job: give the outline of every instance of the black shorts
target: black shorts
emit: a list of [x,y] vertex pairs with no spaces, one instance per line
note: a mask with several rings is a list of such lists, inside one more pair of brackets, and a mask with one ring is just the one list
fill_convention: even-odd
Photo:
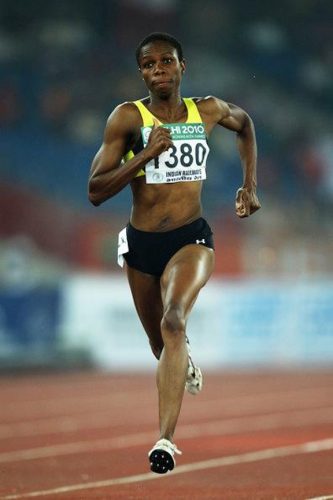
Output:
[[123,255],[129,266],[139,271],[160,277],[169,261],[174,254],[183,247],[188,244],[200,244],[210,248],[214,249],[213,234],[211,228],[203,218],[199,218],[191,223],[170,231],[164,232],[148,232],[139,230],[135,228],[129,223],[126,229],[129,252]]

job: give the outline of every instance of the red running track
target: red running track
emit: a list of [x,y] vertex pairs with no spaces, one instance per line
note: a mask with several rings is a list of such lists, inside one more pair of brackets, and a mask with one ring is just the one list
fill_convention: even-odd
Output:
[[158,437],[157,424],[157,399],[153,374],[123,375],[91,373],[6,377],[0,378],[0,498],[8,500],[31,498],[68,499],[256,499],[261,500],[333,498],[333,372],[323,371],[298,372],[206,373],[203,393],[195,397],[186,394],[175,440],[183,455],[177,457],[177,468],[163,477],[149,472],[147,453]]

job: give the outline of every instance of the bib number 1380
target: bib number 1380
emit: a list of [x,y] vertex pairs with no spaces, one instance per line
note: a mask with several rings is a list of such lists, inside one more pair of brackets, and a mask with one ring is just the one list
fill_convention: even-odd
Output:
[[[205,161],[207,152],[206,147],[201,143],[196,143],[193,147],[190,143],[183,142],[177,147],[174,143],[168,150],[168,159],[163,162],[166,167],[171,168],[175,168],[180,166],[185,167],[189,167],[195,165],[199,167],[203,165]],[[159,161],[159,157],[154,158],[154,165],[156,169],[160,167]]]

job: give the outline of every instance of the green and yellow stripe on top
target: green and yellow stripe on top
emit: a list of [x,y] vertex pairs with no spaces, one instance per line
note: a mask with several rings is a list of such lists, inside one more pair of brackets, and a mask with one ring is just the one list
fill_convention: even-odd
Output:
[[[142,127],[148,127],[154,125],[154,120],[158,122],[161,126],[163,123],[154,116],[143,103],[141,100],[132,101],[137,107],[141,115],[143,123]],[[183,101],[187,109],[187,119],[185,123],[202,123],[202,120],[196,104],[192,98],[183,98]],[[123,161],[126,162],[135,156],[134,150],[130,150],[123,156]],[[142,168],[136,175],[136,177],[145,175],[145,172]]]

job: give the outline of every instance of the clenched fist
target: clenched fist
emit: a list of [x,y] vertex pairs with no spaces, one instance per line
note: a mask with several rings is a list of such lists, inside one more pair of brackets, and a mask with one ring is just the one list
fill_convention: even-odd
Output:
[[238,188],[236,195],[236,200],[235,204],[236,210],[236,214],[241,218],[247,217],[261,208],[261,205],[256,194],[254,190],[250,190],[249,188]]
[[158,156],[165,151],[166,151],[171,147],[173,143],[172,144],[171,134],[169,129],[158,125],[158,122],[154,120],[154,125],[148,139],[147,147],[146,147],[153,159]]

